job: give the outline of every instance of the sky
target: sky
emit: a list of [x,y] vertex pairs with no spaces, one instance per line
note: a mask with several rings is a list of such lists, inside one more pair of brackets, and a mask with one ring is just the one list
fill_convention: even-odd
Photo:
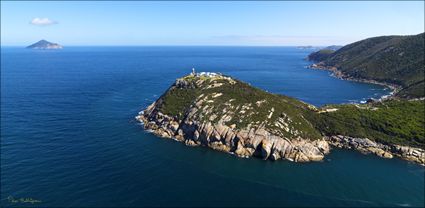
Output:
[[1,46],[23,46],[31,44],[41,39],[45,39],[66,46],[103,46],[182,45],[229,45],[252,46],[288,46],[311,45],[317,46],[336,45],[343,45],[370,37],[386,35],[412,35],[424,32],[424,1],[399,2],[393,1],[358,1],[335,1],[321,2],[303,1],[299,2],[281,1],[268,1],[264,2],[250,1],[245,2],[239,1],[226,2],[170,1],[151,2],[143,1],[118,2],[108,1],[69,1],[29,2],[21,1],[17,2],[1,1]]

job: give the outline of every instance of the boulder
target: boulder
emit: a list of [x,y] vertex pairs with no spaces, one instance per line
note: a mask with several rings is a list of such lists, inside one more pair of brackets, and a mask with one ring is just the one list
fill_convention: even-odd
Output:
[[271,152],[272,144],[269,140],[265,139],[264,138],[261,142],[261,156],[263,159],[267,159],[269,156]]

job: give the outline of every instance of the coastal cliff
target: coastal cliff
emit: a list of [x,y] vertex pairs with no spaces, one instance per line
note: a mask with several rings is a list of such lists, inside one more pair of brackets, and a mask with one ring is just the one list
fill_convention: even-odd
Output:
[[[292,161],[299,162],[320,161],[330,152],[330,145],[343,148],[356,149],[364,153],[372,153],[382,157],[390,158],[396,156],[422,164],[425,164],[425,155],[422,147],[412,147],[400,145],[396,146],[383,145],[389,141],[387,137],[381,137],[388,140],[375,140],[376,135],[382,136],[384,134],[361,134],[357,136],[367,136],[373,139],[348,139],[353,133],[344,130],[348,128],[357,131],[351,126],[337,126],[333,124],[340,120],[329,120],[352,107],[340,106],[326,107],[318,109],[313,106],[286,96],[268,93],[233,78],[215,73],[193,73],[178,80],[156,101],[139,113],[136,119],[144,124],[144,128],[161,137],[172,138],[189,146],[206,146],[213,149],[233,154],[240,157],[257,157],[272,160],[286,159]],[[388,108],[379,108],[371,106],[371,111],[380,113],[389,114]],[[366,126],[368,132],[377,132],[371,127]],[[418,143],[407,143],[414,145],[421,144],[422,140],[418,139]],[[336,131],[329,131],[328,126],[333,126]],[[369,109],[363,109],[366,115],[370,114]],[[368,120],[362,114],[361,120]],[[422,137],[423,132],[419,132],[417,136]],[[423,121],[419,121],[418,125],[422,125]],[[406,139],[411,135],[405,135]],[[359,132],[364,132],[361,128]],[[337,136],[341,134],[347,136]],[[387,122],[384,118],[383,122]]]

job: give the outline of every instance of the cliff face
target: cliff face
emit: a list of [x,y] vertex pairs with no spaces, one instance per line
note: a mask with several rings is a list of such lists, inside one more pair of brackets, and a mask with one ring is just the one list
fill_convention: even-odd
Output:
[[136,119],[144,124],[144,128],[161,137],[172,138],[189,146],[206,146],[213,149],[234,154],[240,157],[249,157],[253,156],[272,160],[285,159],[298,162],[320,161],[330,150],[330,145],[341,148],[354,149],[367,154],[371,153],[384,158],[391,158],[395,156],[425,165],[425,153],[423,149],[423,127],[424,122],[422,114],[423,101],[392,101],[359,105],[337,105],[325,106],[320,109],[292,98],[280,95],[271,94],[229,77],[212,73],[210,74],[193,74],[179,79],[156,101],[139,114]]
[[[232,78],[219,75],[207,76],[198,76],[190,75],[176,81],[170,89],[160,98],[137,116],[138,120],[144,123],[145,128],[151,130],[155,134],[162,137],[173,138],[190,146],[204,145],[216,150],[232,153],[241,157],[249,157],[254,156],[270,160],[286,159],[299,162],[316,161],[321,160],[329,151],[329,145],[303,116],[303,114],[309,112],[313,107],[287,97],[269,94]],[[280,106],[273,103],[279,102]]]

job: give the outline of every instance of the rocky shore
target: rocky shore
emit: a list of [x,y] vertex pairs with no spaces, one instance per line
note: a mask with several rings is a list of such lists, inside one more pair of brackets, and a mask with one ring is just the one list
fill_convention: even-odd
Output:
[[188,146],[206,146],[212,149],[233,154],[240,157],[258,157],[267,160],[273,160],[286,159],[291,161],[300,162],[319,161],[323,159],[325,155],[329,153],[329,146],[327,141],[323,140],[316,140],[312,141],[300,138],[291,140],[274,135],[264,128],[254,129],[243,129],[239,130],[232,126],[227,126],[220,123],[214,124],[210,122],[202,123],[191,119],[191,115],[199,109],[195,106],[184,120],[179,120],[163,114],[156,109],[157,101],[144,110],[135,118],[143,123],[145,129],[149,129],[156,135],[165,138],[171,138],[184,143]]
[[321,161],[331,150],[330,146],[341,148],[356,150],[366,154],[373,154],[380,157],[387,158],[391,158],[396,157],[423,165],[425,165],[425,152],[423,149],[397,145],[378,143],[366,138],[357,138],[339,135],[335,136],[326,136],[321,140],[309,141],[301,138],[293,140],[284,139],[274,135],[264,129],[251,129],[237,130],[231,127],[219,124],[214,125],[209,122],[207,123],[199,124],[195,121],[186,120],[182,121],[176,120],[155,110],[155,102],[144,111],[140,112],[136,119],[144,124],[144,128],[151,131],[154,134],[160,137],[174,139],[188,146],[205,146],[212,149],[233,154],[237,156],[246,158],[254,156],[264,159],[274,160],[285,159],[290,161],[299,162]]
[[425,165],[425,152],[423,149],[397,145],[391,144],[383,144],[370,140],[366,138],[357,138],[339,135],[337,136],[324,137],[327,142],[333,146],[340,148],[353,149],[361,152],[365,154],[373,154],[385,158],[393,158],[394,156],[423,165]]

